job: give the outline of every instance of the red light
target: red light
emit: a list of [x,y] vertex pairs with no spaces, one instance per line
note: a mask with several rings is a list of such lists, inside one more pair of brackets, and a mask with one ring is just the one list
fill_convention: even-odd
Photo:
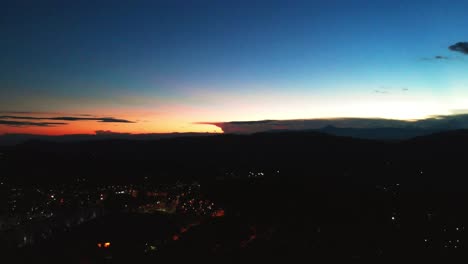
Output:
[[102,246],[101,242],[100,244],[99,242],[97,245],[98,248],[101,248]]
[[174,240],[172,241],[176,241],[179,240],[179,236],[178,235],[174,235],[172,239]]
[[214,217],[222,217],[226,214],[225,213],[223,209],[219,209],[221,210],[218,210],[211,215]]

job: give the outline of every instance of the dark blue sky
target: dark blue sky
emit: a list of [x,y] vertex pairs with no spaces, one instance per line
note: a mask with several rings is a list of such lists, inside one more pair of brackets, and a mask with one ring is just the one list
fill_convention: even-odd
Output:
[[55,112],[76,114],[89,113],[96,115],[124,115],[137,119],[145,119],[145,125],[139,124],[117,128],[128,131],[174,131],[197,130],[190,122],[351,116],[356,117],[419,118],[434,114],[448,114],[468,104],[468,84],[466,54],[448,50],[449,45],[468,40],[468,1],[330,1],[113,1],[12,1],[0,7],[0,104],[5,111]]

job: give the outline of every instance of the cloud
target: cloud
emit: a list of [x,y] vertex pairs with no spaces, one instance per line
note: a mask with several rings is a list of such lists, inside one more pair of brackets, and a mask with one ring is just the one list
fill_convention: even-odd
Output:
[[[261,132],[279,130],[307,130],[322,129],[331,126],[339,128],[361,128],[365,129],[382,128],[398,128],[421,129],[468,129],[468,116],[467,111],[463,114],[440,116],[436,116],[415,121],[411,121],[390,119],[366,118],[341,118],[319,119],[285,120],[270,120],[239,122],[202,122],[202,124],[209,124],[217,126],[226,133],[247,134]],[[464,110],[455,110],[459,113],[463,113]]]
[[468,42],[459,42],[453,45],[449,46],[449,50],[457,52],[460,52],[466,55],[468,55]]
[[134,123],[136,122],[127,120],[123,119],[109,118],[108,118],[101,118],[100,120],[96,119],[96,120],[100,122],[113,123]]
[[420,59],[424,61],[429,61],[444,60],[450,60],[451,58],[446,56],[438,55],[437,55],[433,57],[425,57]]
[[70,122],[87,121],[94,121],[104,123],[136,123],[133,121],[111,117],[98,117],[87,115],[82,114],[73,116],[41,116],[44,115],[53,115],[53,113],[37,112],[27,112],[11,111],[7,112],[5,111],[0,113],[4,115],[0,115],[0,125],[22,127],[32,126],[37,127],[47,127],[69,125],[65,122],[54,122],[57,121],[66,121]]
[[28,122],[20,121],[4,120],[0,120],[0,125],[15,126],[19,127],[24,126],[30,126],[45,127],[49,127],[63,125],[67,125],[67,123],[57,122]]
[[374,128],[391,126],[394,127],[404,127],[407,121],[384,119],[351,118],[332,118],[330,119],[312,119],[290,120],[272,120],[227,122],[204,122],[200,124],[209,124],[214,125],[222,129],[224,133],[234,133],[245,134],[276,130],[303,130],[320,129],[329,126],[363,128]]
[[275,121],[273,120],[264,120],[260,121],[235,121],[231,122],[232,124],[243,125],[258,124],[262,124],[271,123]]
[[95,118],[97,117],[54,117],[50,118],[41,118],[44,119],[54,120],[73,121],[95,121],[109,123],[135,123],[135,122],[123,119],[119,119],[111,117]]
[[389,92],[388,91],[380,90],[374,90],[374,93],[383,94],[388,94]]
[[0,113],[9,115],[14,114],[12,115],[19,114],[26,114],[30,115],[39,114],[47,114],[54,115],[59,113],[51,112],[39,112],[23,111],[0,111]]
[[396,87],[388,86],[381,86],[376,89],[373,90],[373,93],[382,94],[384,94],[397,93],[401,91],[406,92],[410,90],[406,87],[402,86],[394,86]]
[[111,117],[101,117],[103,118],[95,117],[76,117],[72,116],[50,117],[43,117],[25,116],[21,116],[3,115],[5,116],[0,116],[0,120],[3,119],[8,119],[29,120],[46,120],[67,121],[95,121],[109,123],[135,123],[135,122],[123,119],[119,119]]

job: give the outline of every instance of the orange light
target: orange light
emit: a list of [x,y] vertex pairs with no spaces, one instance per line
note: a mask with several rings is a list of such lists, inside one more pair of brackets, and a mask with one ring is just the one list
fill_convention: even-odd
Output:
[[216,212],[212,213],[212,217],[223,217],[225,215],[225,211],[222,209],[217,210]]
[[109,248],[111,244],[109,243],[111,242],[107,242],[105,243],[104,244],[104,248]]

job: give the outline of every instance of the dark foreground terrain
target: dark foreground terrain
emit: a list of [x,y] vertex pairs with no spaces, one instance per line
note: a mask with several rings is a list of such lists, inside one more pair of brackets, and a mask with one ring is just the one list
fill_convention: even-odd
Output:
[[468,172],[468,131],[453,131],[400,141],[377,141],[334,136],[313,132],[293,132],[175,138],[150,141],[112,140],[60,143],[36,141],[0,148],[0,224],[2,256],[9,259],[6,263],[152,263],[162,262],[183,263],[191,262],[226,263],[299,262],[303,259],[320,262],[335,261],[443,261],[468,258]]

